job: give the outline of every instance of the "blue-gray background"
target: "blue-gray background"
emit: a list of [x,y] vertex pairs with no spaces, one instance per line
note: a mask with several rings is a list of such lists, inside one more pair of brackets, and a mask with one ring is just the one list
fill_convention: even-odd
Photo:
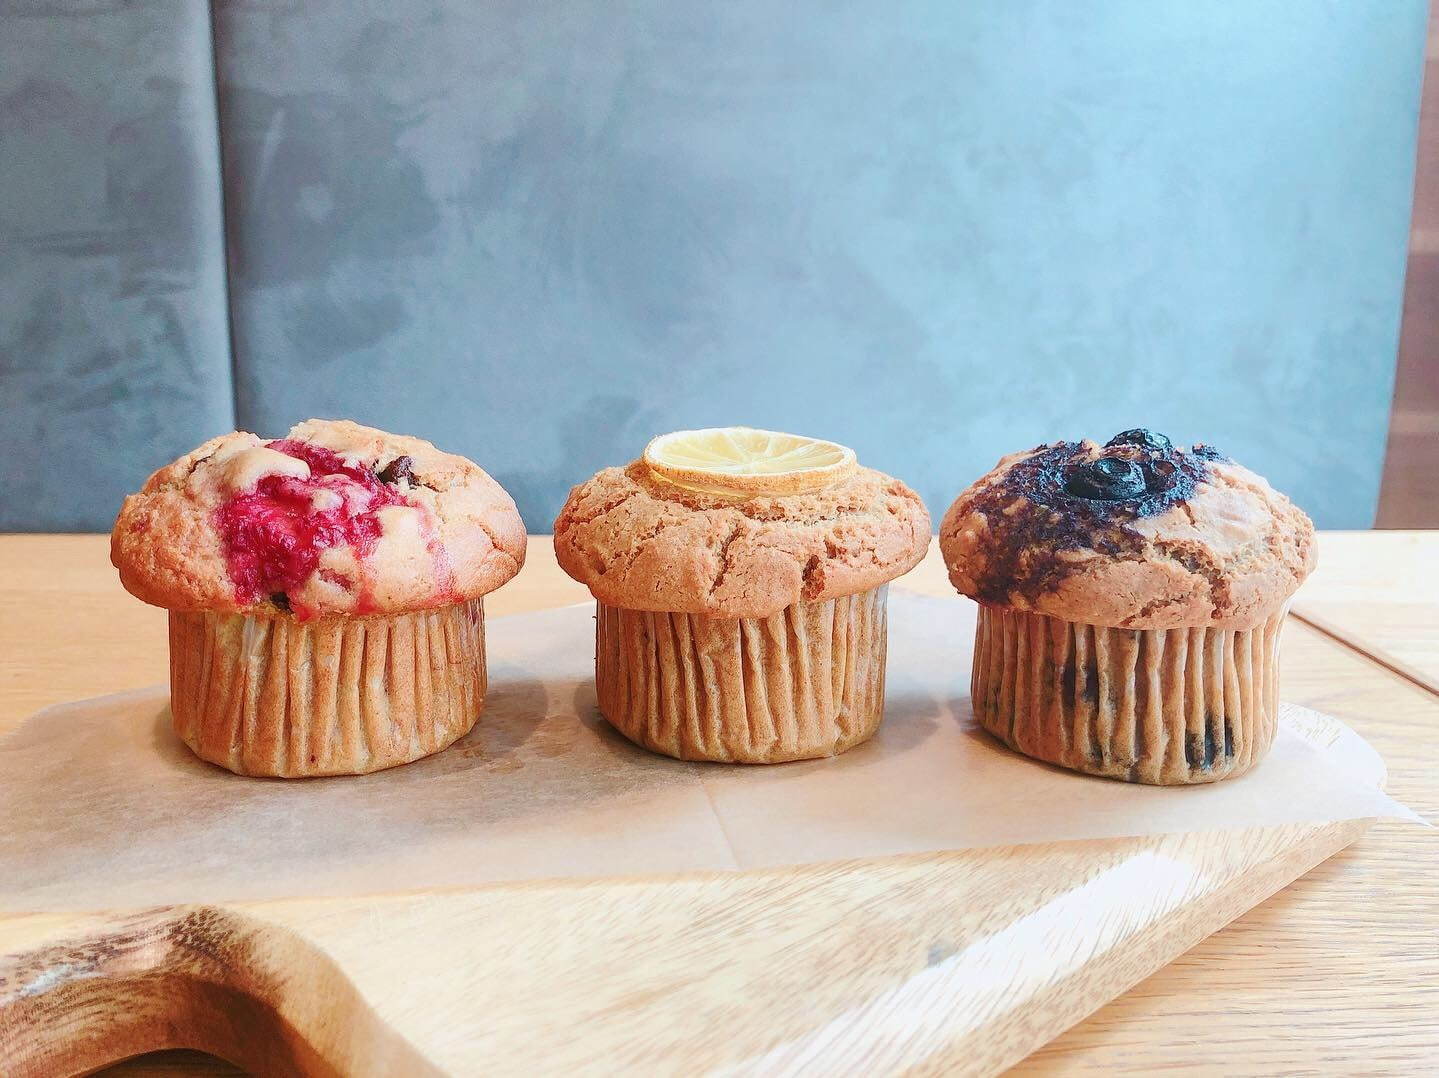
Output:
[[1058,437],[1096,436],[1139,424],[1217,444],[1293,493],[1324,527],[1371,524],[1394,373],[1425,24],[1425,0],[825,2],[611,0],[322,0],[227,3],[0,0],[0,529],[107,528],[121,497],[155,467],[232,425],[273,435],[306,415],[348,415],[474,456],[515,494],[532,530],[547,530],[569,486],[601,466],[631,460],[653,432],[741,422],[833,437],[918,488],[937,517],[958,490],[1007,451]]

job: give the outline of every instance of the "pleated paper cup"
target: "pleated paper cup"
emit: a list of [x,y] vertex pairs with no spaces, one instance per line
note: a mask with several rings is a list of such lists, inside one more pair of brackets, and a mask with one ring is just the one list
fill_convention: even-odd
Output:
[[1077,771],[1135,782],[1163,785],[1206,783],[1241,774],[1255,765],[1268,750],[1275,736],[1278,710],[1278,639],[1286,611],[1282,609],[1251,631],[1203,627],[1135,631],[1078,624],[1035,613],[981,606],[974,654],[972,697],[978,723],[1018,752]]
[[482,710],[486,689],[483,600],[477,599],[443,608],[381,618],[322,618],[304,622],[278,614],[273,617],[205,612],[170,612],[171,709],[175,733],[201,758],[243,775],[291,777],[366,773],[410,762],[441,750],[471,730]]
[[766,618],[722,618],[678,613],[643,611],[597,604],[596,678],[599,708],[610,724],[631,740],[651,750],[680,759],[740,763],[772,763],[837,755],[873,736],[883,715],[886,632],[887,586],[823,602],[794,604]]

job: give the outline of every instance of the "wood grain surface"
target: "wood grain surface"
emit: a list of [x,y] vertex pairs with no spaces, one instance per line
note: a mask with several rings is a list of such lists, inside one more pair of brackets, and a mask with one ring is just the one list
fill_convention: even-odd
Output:
[[1378,532],[1332,532],[1323,534],[1320,565],[1304,588],[1293,610],[1306,622],[1390,667],[1394,671],[1439,695],[1439,555],[1435,532],[1382,531]]
[[[1173,927],[1194,937],[1152,941],[1152,950],[1198,945],[1042,1048],[1019,1066],[1022,1071],[1126,1070],[1144,1074],[1169,1065],[1213,1073],[1427,1073],[1439,1068],[1439,853],[1432,833],[1382,824],[1343,852],[1205,940],[1199,922]],[[165,616],[127,598],[116,584],[101,537],[0,537],[0,732],[46,704],[156,683],[165,677]],[[1391,765],[1390,791],[1433,819],[1439,815],[1439,784],[1432,741],[1439,732],[1439,698],[1365,656],[1365,624],[1388,625],[1358,598],[1341,599],[1346,608],[1370,614],[1340,641],[1293,624],[1285,641],[1285,697],[1341,716],[1375,744]],[[819,918],[813,931],[777,938],[774,968],[804,975],[798,984],[782,980],[776,1006],[791,998],[828,999],[828,984],[860,970],[875,978],[890,976],[913,956],[886,954],[867,940],[873,913],[804,905],[817,895],[863,891],[857,880],[815,878],[781,896],[767,894],[762,905]],[[266,918],[325,944],[362,991],[368,977],[394,976],[383,964],[341,952],[356,939],[392,937],[391,925],[458,942],[475,907],[459,900],[407,910],[402,899],[267,904]],[[934,872],[954,871],[947,894],[983,885],[983,870],[967,855],[946,855],[952,866],[895,863],[883,888],[867,877],[893,917],[919,919],[933,903]],[[161,939],[168,976],[193,978],[209,947],[246,938],[247,925],[188,925],[179,938],[205,945],[174,950],[174,916],[161,925],[130,924],[131,952],[117,947],[115,962],[140,952],[152,963]],[[546,539],[536,539],[524,574],[487,604],[493,615],[584,600],[586,593],[557,572]],[[374,1052],[403,1052],[392,1031],[424,1019],[399,1005],[375,1028],[361,1014],[344,1035]],[[113,1069],[128,1074],[233,1073],[225,1064],[192,1054],[165,1052]],[[1315,594],[1321,602],[1370,559],[1362,541],[1324,536],[1325,565],[1349,558]],[[944,995],[897,1002],[883,1046],[902,1048],[917,1014],[934,1022]],[[11,952],[65,929],[37,917],[0,919],[0,952]],[[741,890],[776,886],[760,874],[735,878],[713,915],[754,906]],[[139,978],[116,1015],[133,1015],[172,981]],[[930,593],[946,594],[942,567],[933,556],[903,583]],[[1202,916],[1217,924],[1249,904],[1244,895],[1218,894]],[[613,1016],[640,1003],[663,1011],[674,999],[635,1000],[632,986],[611,1003]],[[654,917],[693,916],[694,902],[671,905],[652,894]],[[229,1052],[264,1071],[285,1066],[286,1057],[244,1056],[242,1045]],[[211,1008],[238,1005],[221,978],[212,977]],[[1439,537],[1414,537],[1415,557],[1439,557]],[[922,1060],[928,1068],[958,1063],[940,1044]],[[724,1030],[722,1008],[696,1030],[700,1037]],[[523,965],[494,983],[525,990]],[[1057,870],[1076,852],[1066,845],[1043,860]],[[939,1029],[972,1029],[972,1015],[939,1021]],[[570,963],[614,953],[597,946],[569,955]],[[269,1050],[300,1049],[278,1029]],[[375,928],[365,934],[341,931],[356,917]],[[336,983],[320,987],[337,1000],[355,989]],[[1401,638],[1423,662],[1434,657],[1409,637]],[[444,967],[425,971],[424,984],[441,984]],[[1161,853],[1194,863],[1179,846]],[[1292,874],[1305,866],[1276,864],[1272,871]],[[474,962],[496,963],[499,955],[470,955]],[[561,900],[529,893],[523,902]],[[951,924],[969,924],[958,909]],[[904,871],[921,873],[906,886]]]

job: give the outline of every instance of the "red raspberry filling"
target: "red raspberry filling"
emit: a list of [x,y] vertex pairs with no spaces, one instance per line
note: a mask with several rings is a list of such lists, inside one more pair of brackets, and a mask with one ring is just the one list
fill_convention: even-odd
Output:
[[[344,462],[334,451],[298,440],[284,439],[267,443],[267,447],[305,461],[312,471],[308,480],[282,475],[263,476],[253,491],[235,495],[218,510],[217,521],[226,549],[229,574],[240,602],[249,603],[300,587],[314,573],[323,550],[341,546],[352,546],[358,559],[370,555],[382,532],[377,512],[386,506],[411,504],[400,492],[380,482],[369,468]],[[331,491],[341,499],[338,505],[327,509],[315,509],[313,499],[318,491]]]

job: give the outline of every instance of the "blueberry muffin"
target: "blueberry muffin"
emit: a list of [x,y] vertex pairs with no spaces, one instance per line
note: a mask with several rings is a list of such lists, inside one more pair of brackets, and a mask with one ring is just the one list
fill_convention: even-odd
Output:
[[397,436],[346,421],[309,420],[276,441],[238,432],[218,437],[152,475],[139,493],[126,497],[112,534],[112,560],[132,595],[169,611],[172,718],[177,735],[199,756],[239,774],[287,777],[363,773],[402,764],[438,751],[469,731],[481,713],[486,687],[482,596],[513,578],[525,559],[525,532],[511,497],[478,466],[419,439]]
[[940,545],[954,587],[980,604],[971,693],[977,718],[985,728],[1021,753],[1075,770],[1136,782],[1167,785],[1210,782],[1246,772],[1270,749],[1277,719],[1277,645],[1289,599],[1315,565],[1314,532],[1309,518],[1263,479],[1206,445],[1177,449],[1161,434],[1131,429],[1105,443],[1059,442],[1007,457],[957,498],[941,522]]
[[887,582],[912,568],[924,555],[931,535],[928,514],[916,493],[896,479],[859,465],[850,449],[831,443],[742,427],[670,434],[651,442],[642,459],[602,471],[573,489],[555,524],[555,550],[564,570],[589,587],[597,600],[596,681],[600,712],[619,732],[653,751],[688,760],[767,763],[836,755],[873,736],[883,714]]

